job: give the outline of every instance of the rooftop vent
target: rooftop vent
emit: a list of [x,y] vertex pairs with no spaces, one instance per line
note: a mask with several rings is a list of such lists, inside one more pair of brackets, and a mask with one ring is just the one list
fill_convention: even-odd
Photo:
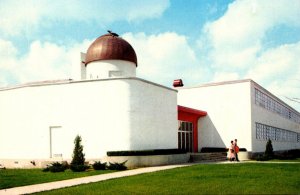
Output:
[[183,87],[184,85],[182,79],[177,79],[173,81],[173,87]]

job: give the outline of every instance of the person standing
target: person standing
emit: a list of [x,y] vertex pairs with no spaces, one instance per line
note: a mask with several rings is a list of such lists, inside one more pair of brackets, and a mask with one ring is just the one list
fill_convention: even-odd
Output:
[[234,144],[234,148],[235,160],[239,162],[238,156],[239,148],[237,144],[237,139],[235,139]]
[[231,145],[229,146],[228,153],[228,158],[230,161],[234,161],[235,159],[234,145],[233,141],[231,141]]

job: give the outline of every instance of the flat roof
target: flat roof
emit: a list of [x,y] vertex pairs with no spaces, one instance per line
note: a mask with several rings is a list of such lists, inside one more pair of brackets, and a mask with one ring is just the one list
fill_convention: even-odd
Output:
[[71,84],[78,83],[93,82],[97,82],[115,80],[138,80],[148,84],[163,88],[169,90],[176,92],[178,92],[178,90],[155,83],[147,80],[136,77],[120,77],[118,78],[109,78],[101,79],[83,80],[64,79],[60,80],[50,80],[33,82],[17,85],[4,87],[0,88],[0,91],[4,91],[17,89],[31,87],[38,87],[54,85],[58,85]]

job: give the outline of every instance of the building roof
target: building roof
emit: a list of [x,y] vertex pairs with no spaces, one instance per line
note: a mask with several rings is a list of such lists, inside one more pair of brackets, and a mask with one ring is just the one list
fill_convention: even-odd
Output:
[[118,36],[118,34],[108,31],[110,33],[101,36],[96,39],[89,47],[86,54],[85,64],[88,65],[88,63],[95,61],[104,60],[123,60],[135,63],[137,67],[137,57],[135,52],[132,46],[125,40]]
[[195,109],[191,108],[178,105],[177,107],[179,112],[183,112],[194,115],[194,116],[199,117],[206,116],[207,114],[207,112],[205,111]]
[[118,78],[109,78],[99,79],[79,80],[66,79],[64,80],[49,80],[43,81],[33,82],[17,85],[4,87],[0,87],[0,92],[2,91],[6,91],[19,89],[33,87],[39,87],[55,85],[61,85],[70,84],[83,83],[102,82],[108,81],[119,80],[134,80],[138,81],[162,88],[172,91],[176,92],[177,93],[178,91],[176,89],[172,88],[159,84],[140,78],[136,77],[120,77]]

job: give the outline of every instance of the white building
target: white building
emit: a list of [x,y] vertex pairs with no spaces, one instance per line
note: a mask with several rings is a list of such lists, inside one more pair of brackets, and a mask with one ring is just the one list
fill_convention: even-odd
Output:
[[137,66],[137,61],[134,49],[122,38],[110,34],[106,34],[98,38],[88,49],[85,60],[82,64],[82,80],[78,81],[69,80],[40,82],[0,89],[0,164],[4,165],[15,163],[17,168],[21,164],[30,160],[39,161],[53,159],[71,159],[72,152],[74,145],[73,141],[77,134],[82,137],[86,159],[99,158],[105,156],[107,151],[159,149],[170,149],[177,148],[177,91],[173,89],[135,77],[135,70]]
[[100,37],[93,42],[85,54],[81,54],[81,80],[63,80],[39,82],[4,88],[0,89],[0,164],[9,167],[29,167],[35,162],[40,162],[52,160],[70,160],[74,145],[73,141],[77,134],[82,137],[86,159],[99,159],[105,156],[107,151],[116,151],[182,148],[190,152],[199,152],[203,147],[226,148],[232,139],[237,138],[241,147],[253,152],[260,152],[264,150],[266,139],[271,138],[274,142],[274,150],[280,150],[300,148],[300,114],[251,80],[246,80],[205,85],[191,88],[181,87],[174,89],[141,79],[136,77],[137,59],[135,52],[129,43],[113,33],[109,33]]
[[240,146],[252,152],[264,152],[268,138],[272,140],[274,150],[300,149],[300,114],[295,110],[263,88],[255,82],[250,80],[243,80],[214,83],[193,87],[186,87],[178,88],[178,104],[196,109],[207,110],[207,116],[199,118],[198,123],[198,150],[204,147],[216,147],[223,148],[230,145],[230,141],[236,138]]

